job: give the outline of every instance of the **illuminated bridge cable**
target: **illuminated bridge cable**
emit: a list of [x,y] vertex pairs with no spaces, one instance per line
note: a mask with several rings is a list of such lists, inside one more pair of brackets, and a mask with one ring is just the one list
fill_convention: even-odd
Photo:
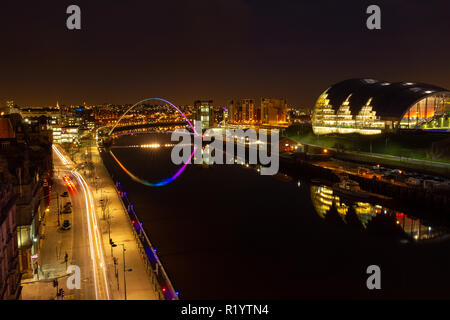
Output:
[[[194,145],[194,149],[188,160],[181,167],[174,175],[166,179],[161,180],[156,182],[150,182],[146,180],[140,178],[135,175],[126,168],[117,158],[110,149],[109,152],[110,154],[117,163],[134,181],[138,182],[147,186],[156,187],[163,186],[173,181],[183,172],[187,165],[190,162],[196,151],[196,147]],[[161,98],[147,98],[136,103],[125,111],[122,115],[110,130],[108,135],[110,136],[113,132],[116,127],[129,111],[131,111],[134,107],[147,101],[154,100],[161,101],[169,105],[174,108],[177,112],[181,114],[188,124],[193,131],[194,135],[198,136],[198,134],[194,127],[183,112],[177,107],[169,101]]]
[[174,175],[170,177],[153,183],[138,177],[128,170],[117,158],[111,150],[109,152],[110,154],[117,163],[124,171],[126,173],[135,181],[139,183],[143,184],[147,186],[156,187],[163,186],[173,181],[183,172],[187,165],[191,160],[195,153],[197,148],[194,145],[194,149],[189,158],[179,169]]
[[169,105],[178,111],[183,117],[189,125],[193,131],[195,135],[199,136],[194,127],[183,112],[177,107],[174,104],[167,100],[160,98],[147,98],[136,103],[125,111],[125,112],[118,120],[110,130],[108,135],[111,135],[116,127],[125,115],[135,107],[140,104],[141,104],[147,101],[154,100],[161,101]]

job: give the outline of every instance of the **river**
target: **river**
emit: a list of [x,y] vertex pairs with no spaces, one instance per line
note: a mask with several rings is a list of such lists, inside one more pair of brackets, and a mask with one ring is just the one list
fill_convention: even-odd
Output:
[[[160,187],[149,187],[132,180],[108,153],[102,152],[102,159],[116,182],[120,181],[135,209],[171,280],[181,299],[287,299],[312,298],[449,298],[448,287],[450,283],[447,230],[445,226],[422,221],[409,216],[407,210],[400,212],[358,200],[341,198],[328,186],[308,183],[300,177],[291,177],[281,174],[274,176],[261,176],[255,168],[238,165],[190,165],[172,182]],[[167,134],[141,134],[132,136],[123,136],[115,140],[112,151],[119,161],[134,175],[148,181],[158,181],[172,176],[179,168],[170,162],[171,143]],[[381,267],[382,290],[367,290],[367,267],[374,264]]]

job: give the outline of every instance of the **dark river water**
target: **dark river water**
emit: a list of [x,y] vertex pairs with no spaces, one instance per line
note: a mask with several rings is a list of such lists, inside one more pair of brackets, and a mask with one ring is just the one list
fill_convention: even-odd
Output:
[[[450,243],[447,239],[447,229],[440,225],[413,219],[406,210],[401,212],[356,199],[345,199],[335,194],[330,186],[306,183],[301,177],[275,176],[262,176],[253,168],[240,165],[190,165],[171,183],[158,187],[149,187],[134,181],[121,169],[110,155],[103,152],[104,162],[116,181],[120,181],[143,224],[171,280],[181,299],[286,299],[309,298],[450,298],[450,272]],[[116,140],[112,152],[131,173],[145,180],[156,181],[172,176],[179,167],[170,163],[170,138],[163,134],[144,134],[133,136],[124,136]],[[381,270],[381,290],[368,290],[366,284],[367,277],[366,268],[371,265],[378,265]],[[133,146],[157,144],[162,146],[142,148]]]

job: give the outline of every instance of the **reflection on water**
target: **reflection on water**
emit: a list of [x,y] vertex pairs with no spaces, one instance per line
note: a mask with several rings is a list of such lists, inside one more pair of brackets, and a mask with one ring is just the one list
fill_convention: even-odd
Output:
[[[342,198],[335,194],[332,188],[324,185],[311,185],[311,197],[313,205],[318,215],[324,219],[344,224],[350,224],[358,226],[362,229],[367,231],[376,229],[384,231],[389,230],[392,234],[396,234],[401,237],[417,241],[422,241],[441,237],[449,233],[443,228],[424,224],[422,220],[409,217],[404,212],[400,212],[375,204]],[[358,218],[356,222],[354,218]]]
[[[332,187],[320,184],[316,185],[312,184],[310,188],[311,200],[317,214],[328,222],[340,225],[348,225],[370,233],[388,235],[413,241],[421,241],[439,238],[450,233],[447,229],[440,225],[431,225],[404,212],[397,211],[379,204],[372,200],[368,203],[366,199],[350,196],[346,196],[341,193],[337,194]],[[136,148],[133,156],[153,165],[143,167],[135,165],[131,165],[138,176],[149,177],[153,180],[170,177],[177,167],[170,163],[170,152],[174,144],[170,139],[170,134],[149,135],[140,138],[144,141],[137,140],[138,137],[122,137],[115,142],[114,150],[126,158],[129,153],[126,148]],[[260,172],[260,165],[249,165],[247,158],[241,158],[236,153],[230,163]],[[202,162],[202,168],[207,168],[211,166],[211,160],[209,156],[209,144],[201,150]],[[273,178],[291,183],[292,177],[281,172]],[[297,187],[301,187],[302,183],[296,182]]]
[[[116,181],[120,181],[133,204],[152,242],[157,248],[166,270],[176,289],[180,291],[183,299],[247,299],[251,290],[254,299],[372,297],[365,285],[366,277],[361,278],[361,273],[366,270],[368,263],[382,265],[389,275],[382,276],[389,280],[391,296],[401,298],[410,293],[427,298],[432,292],[437,297],[448,297],[449,275],[444,268],[435,268],[450,264],[444,253],[449,243],[427,245],[425,251],[412,244],[406,249],[394,242],[403,239],[422,241],[439,238],[444,234],[434,220],[431,225],[413,218],[412,214],[420,216],[420,212],[398,205],[401,212],[394,211],[398,203],[359,198],[351,193],[335,192],[318,180],[312,186],[292,171],[283,172],[282,165],[278,176],[262,176],[257,173],[259,167],[250,164],[244,159],[233,159],[234,165],[190,165],[176,182],[160,188],[148,188],[131,180],[107,153],[101,156]],[[125,137],[115,140],[117,157],[138,176],[150,181],[170,176],[178,168],[170,160],[172,147],[164,147],[174,143],[166,134]],[[400,233],[401,237],[392,239],[375,231],[382,229]],[[126,148],[137,145],[146,147]]]

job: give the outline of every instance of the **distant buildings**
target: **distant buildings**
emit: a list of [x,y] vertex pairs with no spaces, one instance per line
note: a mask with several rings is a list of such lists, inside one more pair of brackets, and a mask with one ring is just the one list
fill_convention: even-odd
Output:
[[238,123],[242,121],[242,106],[239,100],[231,100],[229,103],[229,114],[228,112],[229,119],[229,123]]
[[256,123],[260,122],[261,117],[260,116],[260,109],[257,105],[255,99],[242,99],[238,100],[234,100],[230,101],[229,110],[229,123],[238,123],[245,124]]
[[241,100],[242,110],[242,118],[244,122],[254,122],[258,121],[258,114],[259,114],[256,103],[254,99],[243,99]]
[[213,101],[211,100],[198,100],[194,102],[194,112],[195,114],[194,119],[201,122],[201,127],[202,129],[206,129],[211,127],[214,125],[213,108]]
[[15,113],[19,112],[18,109],[13,100],[8,100],[10,101],[6,101],[6,107],[4,108],[0,108],[0,114],[3,115],[8,114]]
[[19,113],[27,123],[35,123],[44,118],[47,119],[48,124],[51,126],[57,125],[61,123],[61,113],[59,107],[26,107],[18,109],[18,112],[9,112],[12,113]]
[[250,99],[249,99],[231,100],[229,104],[229,123],[232,124],[265,125],[274,126],[286,126],[288,123],[288,107],[285,99],[262,98],[259,105],[257,104],[256,99]]
[[[132,105],[106,105],[96,106],[93,112],[95,124],[98,126],[114,126],[116,123],[118,127],[120,127],[164,123],[169,124],[173,124],[183,122],[185,122],[184,117],[175,109],[167,105],[143,103],[136,106],[133,109],[129,110]],[[187,117],[191,118],[191,107],[186,107],[184,112]],[[120,124],[116,122],[120,119]]]
[[287,104],[285,99],[261,98],[261,116],[262,124],[272,125],[283,124],[287,124]]
[[79,126],[71,125],[73,126],[59,126],[54,128],[53,134],[55,139],[55,143],[72,143],[79,135]]
[[92,108],[84,106],[61,106],[57,103],[56,107],[24,107],[19,109],[14,113],[19,113],[23,118],[25,123],[32,124],[41,123],[45,121],[48,129],[53,131],[53,140],[56,143],[71,143],[78,138],[79,134],[94,128],[95,124],[94,114]]
[[311,117],[312,111],[308,109],[301,107],[293,107],[288,110],[287,121],[291,124],[311,124]]

